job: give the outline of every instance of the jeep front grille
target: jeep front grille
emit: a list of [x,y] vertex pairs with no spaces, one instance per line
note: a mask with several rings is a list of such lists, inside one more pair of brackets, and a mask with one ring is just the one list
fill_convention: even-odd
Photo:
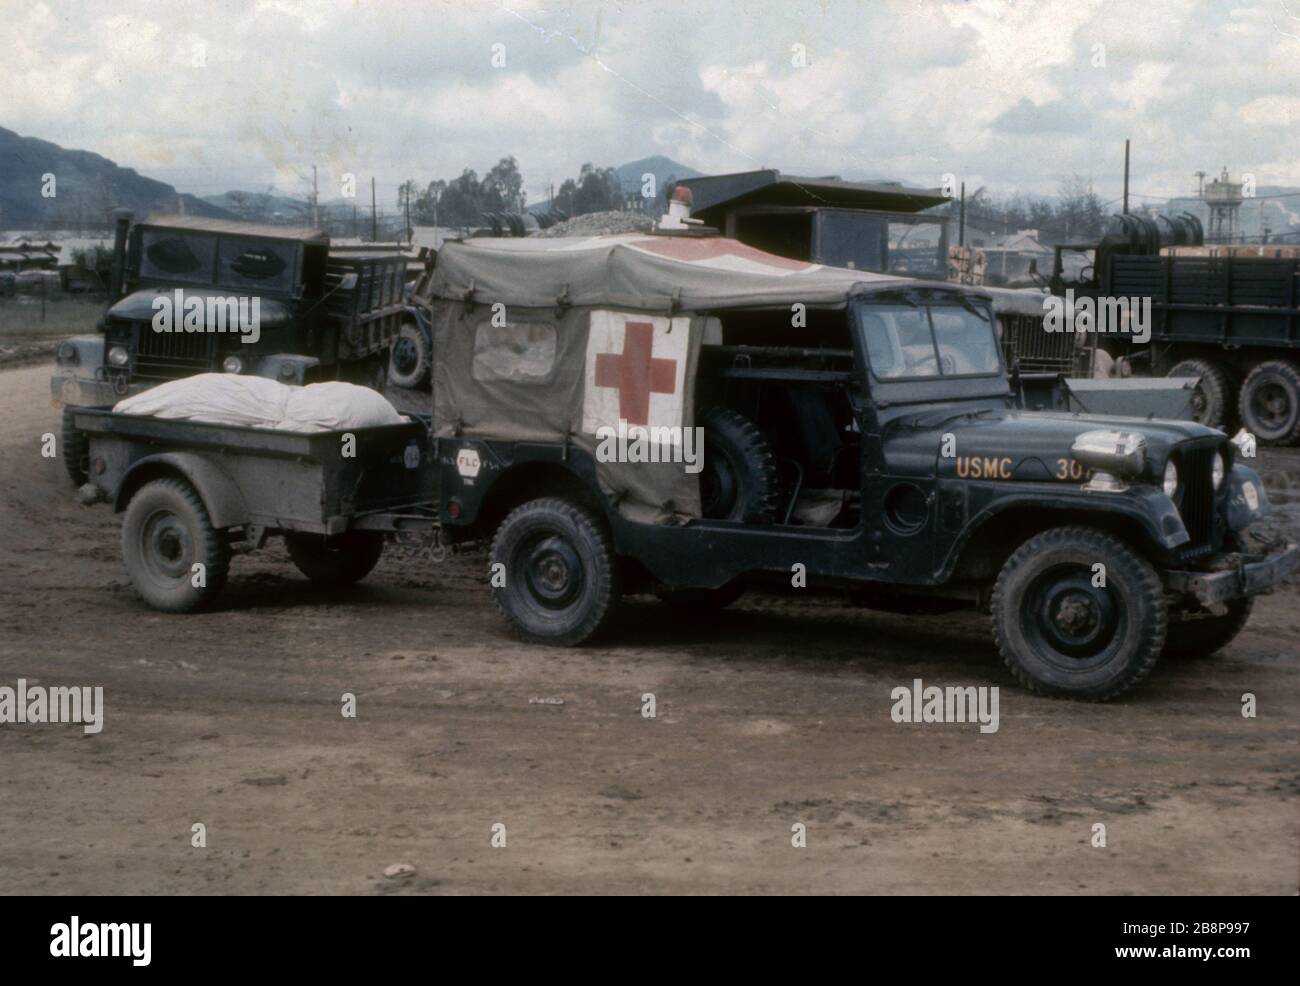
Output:
[[1181,445],[1173,451],[1173,460],[1179,472],[1181,492],[1178,501],[1180,515],[1191,540],[1180,550],[1185,559],[1214,551],[1216,518],[1216,492],[1213,487],[1212,474],[1213,457],[1219,449],[1216,442]]
[[136,324],[134,363],[134,372],[137,377],[157,379],[178,379],[215,369],[213,351],[215,334],[200,332],[189,333],[181,332],[157,333],[149,322],[141,322]]
[[1022,372],[1039,372],[1068,373],[1074,368],[1075,334],[1070,332],[1047,332],[1044,327],[1044,318],[1038,315],[1012,314],[1000,314],[998,318],[1004,355],[1009,368],[1018,357]]

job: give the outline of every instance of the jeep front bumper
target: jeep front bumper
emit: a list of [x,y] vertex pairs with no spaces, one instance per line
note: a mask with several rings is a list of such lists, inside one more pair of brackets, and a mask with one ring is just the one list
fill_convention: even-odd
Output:
[[1280,549],[1263,557],[1242,556],[1235,566],[1217,571],[1170,571],[1165,573],[1165,582],[1168,590],[1176,594],[1193,597],[1204,607],[1220,604],[1239,597],[1255,595],[1272,589],[1300,567],[1300,545],[1289,543]]

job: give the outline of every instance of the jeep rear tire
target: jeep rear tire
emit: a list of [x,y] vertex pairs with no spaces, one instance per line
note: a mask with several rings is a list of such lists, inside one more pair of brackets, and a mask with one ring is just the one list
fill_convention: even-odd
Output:
[[420,388],[428,383],[432,362],[431,344],[422,328],[412,319],[403,320],[398,337],[393,341],[388,375],[390,380],[395,386],[412,389]]
[[1244,629],[1253,608],[1254,597],[1243,597],[1228,601],[1226,614],[1197,616],[1185,619],[1174,619],[1169,622],[1163,656],[1175,658],[1195,658],[1209,656],[1225,647]]
[[[189,484],[177,479],[160,479],[145,484],[132,497],[125,513],[122,531],[122,547],[124,562],[137,593],[151,606],[162,611],[176,613],[189,612],[209,603],[220,595],[227,578],[230,555],[229,544],[224,532],[214,529],[202,500]],[[202,565],[200,580],[195,565]],[[204,584],[194,585],[196,578]]]
[[64,407],[62,411],[61,446],[63,464],[68,475],[76,486],[80,487],[88,481],[89,441],[87,435],[75,427],[72,408]]
[[561,499],[549,498],[527,502],[510,513],[495,532],[490,555],[492,595],[513,634],[525,642],[564,646],[582,644],[606,627],[615,614],[620,594],[619,568],[603,519],[586,509]]
[[1295,445],[1300,438],[1300,369],[1293,363],[1282,359],[1261,363],[1250,372],[1242,386],[1240,396],[1240,414],[1243,426],[1264,445]]
[[1171,378],[1200,377],[1199,381],[1193,391],[1192,406],[1194,420],[1201,424],[1223,430],[1228,424],[1230,405],[1231,382],[1228,374],[1221,366],[1208,360],[1198,359],[1188,359],[1177,363],[1165,375]]
[[[1026,541],[1005,563],[995,585],[992,602],[993,630],[1003,660],[1022,685],[1039,694],[1099,701],[1115,697],[1145,678],[1154,666],[1166,641],[1167,610],[1162,585],[1152,565],[1117,537],[1089,527],[1064,527],[1048,530]],[[1105,585],[1093,585],[1100,573]]]
[[728,408],[712,407],[700,416],[704,434],[704,460],[699,482],[703,516],[707,518],[770,524],[775,519],[779,482],[775,455],[763,434],[749,418]]
[[324,585],[347,585],[361,580],[373,570],[384,550],[384,535],[376,531],[348,531],[341,534],[329,536],[300,532],[291,532],[284,535],[285,544],[290,558],[301,573],[313,582]]

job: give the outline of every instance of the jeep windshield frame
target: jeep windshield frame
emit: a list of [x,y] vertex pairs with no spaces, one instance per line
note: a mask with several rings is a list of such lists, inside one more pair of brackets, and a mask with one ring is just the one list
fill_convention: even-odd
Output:
[[[865,386],[874,404],[930,403],[952,399],[1006,397],[1011,391],[990,298],[972,292],[937,285],[878,290],[855,295],[850,306],[854,343],[859,352]],[[936,330],[936,314],[960,314],[960,319]],[[910,345],[904,348],[899,329],[909,323],[913,335]],[[955,327],[962,333],[979,333],[979,337],[952,334]],[[956,340],[970,343],[966,348],[953,348]],[[889,369],[901,360],[902,371]]]

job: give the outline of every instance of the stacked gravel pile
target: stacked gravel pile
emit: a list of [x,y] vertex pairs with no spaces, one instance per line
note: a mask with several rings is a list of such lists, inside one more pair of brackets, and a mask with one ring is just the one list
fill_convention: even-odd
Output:
[[569,237],[638,232],[649,232],[655,223],[652,217],[634,212],[607,211],[581,215],[557,224],[539,233],[540,237]]

